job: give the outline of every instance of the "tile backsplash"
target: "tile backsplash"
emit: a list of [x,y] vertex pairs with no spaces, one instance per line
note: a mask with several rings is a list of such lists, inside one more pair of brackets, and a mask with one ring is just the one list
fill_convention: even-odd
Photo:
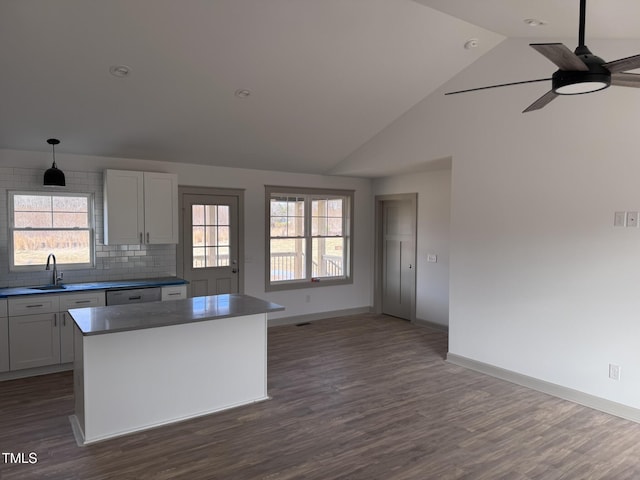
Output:
[[[103,182],[102,173],[69,171],[63,168],[66,178],[66,186],[55,191],[90,193],[94,194],[95,248],[95,268],[83,269],[65,269],[63,265],[58,270],[64,274],[64,282],[69,283],[172,276],[176,274],[176,245],[103,245]],[[44,169],[39,169],[8,167],[0,167],[0,287],[20,286],[51,283],[51,272],[46,270],[31,272],[9,272],[8,245],[9,238],[8,223],[8,191],[53,191],[42,186]]]

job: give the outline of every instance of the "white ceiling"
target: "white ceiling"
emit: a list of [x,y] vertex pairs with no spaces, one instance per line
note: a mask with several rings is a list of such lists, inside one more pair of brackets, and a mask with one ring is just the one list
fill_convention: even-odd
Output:
[[[577,44],[579,17],[579,0],[416,0],[417,2],[507,37],[568,38],[576,38],[575,44],[567,46],[573,50]],[[597,39],[640,39],[640,2],[636,0],[588,0],[586,4],[586,44],[589,45],[589,38]],[[546,25],[539,27],[532,27],[525,24],[524,19],[536,19],[544,21]]]
[[[46,138],[57,137],[62,141],[56,152],[160,160],[297,172],[323,173],[336,171],[336,166],[389,125],[508,36],[576,37],[578,0],[138,0],[88,2],[84,0],[0,0],[0,57],[4,61],[0,82],[0,148],[49,152]],[[640,2],[629,0],[589,0],[587,36],[636,37],[640,34]],[[128,64],[133,72],[125,79],[109,75],[110,65]],[[541,18],[549,24],[536,30],[523,24],[523,18]],[[478,38],[481,46],[470,51],[461,47],[469,38]],[[250,98],[238,99],[233,93],[239,88],[252,90]]]

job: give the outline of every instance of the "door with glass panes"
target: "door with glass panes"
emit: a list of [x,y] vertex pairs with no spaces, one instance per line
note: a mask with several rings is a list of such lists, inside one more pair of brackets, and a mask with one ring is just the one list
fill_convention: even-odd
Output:
[[188,297],[233,293],[239,292],[238,270],[238,200],[237,196],[194,194],[183,194],[183,202],[184,242],[183,246],[184,278],[189,281],[188,290]]

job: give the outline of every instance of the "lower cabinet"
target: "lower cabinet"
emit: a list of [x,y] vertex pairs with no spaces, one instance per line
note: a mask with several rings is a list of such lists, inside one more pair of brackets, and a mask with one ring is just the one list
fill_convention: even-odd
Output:
[[94,291],[92,292],[60,295],[59,301],[60,319],[60,363],[66,363],[73,362],[75,357],[74,352],[74,322],[68,310],[75,308],[96,307],[105,305],[105,291]]
[[9,333],[8,329],[7,306],[7,299],[0,299],[0,372],[5,372],[9,370]]
[[[26,370],[35,368],[74,363],[74,335],[75,325],[68,309],[105,306],[105,290],[96,290],[76,293],[44,294],[16,296],[0,300],[0,372],[17,371],[25,370],[18,376],[27,376],[34,373]],[[186,298],[186,284],[162,287],[162,301]]]
[[9,318],[10,370],[17,370],[38,367],[60,363],[60,327],[58,320],[58,312],[18,316]]
[[9,350],[10,370],[12,371],[38,367],[60,363],[60,344],[58,316],[59,308],[58,295],[38,295],[36,296],[28,296],[12,297],[8,299],[9,335]]
[[105,302],[104,291],[86,293],[13,297],[8,299],[9,316],[8,321],[9,365],[10,371],[74,362],[74,350],[73,339],[74,323],[67,311],[72,308],[103,306]]

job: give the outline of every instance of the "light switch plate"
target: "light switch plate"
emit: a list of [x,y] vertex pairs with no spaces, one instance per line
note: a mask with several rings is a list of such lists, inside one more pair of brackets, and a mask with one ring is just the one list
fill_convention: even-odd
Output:
[[637,227],[638,225],[638,211],[629,211],[627,212],[626,213],[626,226],[629,227]]
[[624,227],[626,223],[625,221],[626,215],[627,214],[623,211],[619,211],[614,213],[614,227]]

